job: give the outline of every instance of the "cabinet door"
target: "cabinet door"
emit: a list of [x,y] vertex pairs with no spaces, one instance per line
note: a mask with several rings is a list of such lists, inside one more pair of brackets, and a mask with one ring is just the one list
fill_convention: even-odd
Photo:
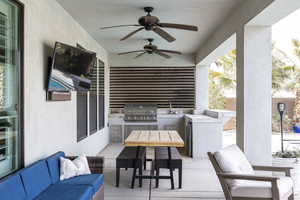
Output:
[[1,0],[0,3],[0,178],[7,175],[20,168],[21,164],[21,119],[22,102],[21,89],[21,81],[22,77],[21,72],[21,59],[22,53],[21,38],[21,19],[22,9],[21,5],[13,3],[15,1],[5,0]]
[[165,118],[166,119],[161,118],[160,120],[159,118],[159,129],[162,130],[176,130],[182,138],[183,140],[184,138],[184,122],[183,118],[169,118],[171,119]]

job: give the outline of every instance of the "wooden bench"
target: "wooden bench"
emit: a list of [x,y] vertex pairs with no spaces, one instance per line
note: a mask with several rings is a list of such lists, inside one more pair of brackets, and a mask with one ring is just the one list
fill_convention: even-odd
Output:
[[[125,147],[121,152],[116,159],[116,187],[119,187],[120,175],[120,170],[121,168],[125,168],[126,170],[129,168],[134,168],[136,164],[136,166],[139,170],[139,175],[142,176],[143,168],[142,170],[143,165],[143,163],[145,168],[146,156],[146,149],[145,147],[141,147],[139,151],[138,159],[137,164],[136,162],[135,164],[136,154],[136,147]],[[142,179],[140,179],[139,182],[139,187],[142,187]]]
[[156,188],[160,187],[159,186],[159,182],[160,170],[162,168],[169,169],[169,165],[171,164],[171,170],[179,169],[178,170],[179,184],[179,188],[182,188],[182,159],[180,154],[177,149],[178,148],[172,147],[171,150],[171,163],[169,163],[168,154],[168,149],[165,147],[156,147],[155,150],[155,164],[154,168],[156,172]]

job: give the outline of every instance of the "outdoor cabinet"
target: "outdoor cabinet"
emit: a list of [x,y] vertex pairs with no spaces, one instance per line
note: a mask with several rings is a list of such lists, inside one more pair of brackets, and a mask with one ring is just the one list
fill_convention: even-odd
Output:
[[184,136],[185,143],[185,152],[191,157],[195,159],[207,158],[207,152],[214,152],[222,148],[222,135],[223,129],[222,120],[210,117],[203,115],[185,115],[185,138]]

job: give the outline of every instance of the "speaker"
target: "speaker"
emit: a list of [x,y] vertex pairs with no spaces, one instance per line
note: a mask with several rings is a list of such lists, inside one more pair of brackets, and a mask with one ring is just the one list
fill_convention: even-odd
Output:
[[47,101],[70,101],[71,99],[71,92],[63,92],[51,91],[47,91]]

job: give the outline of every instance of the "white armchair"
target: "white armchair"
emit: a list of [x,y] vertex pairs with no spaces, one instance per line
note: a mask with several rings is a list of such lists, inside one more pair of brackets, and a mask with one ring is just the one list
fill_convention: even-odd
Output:
[[[291,167],[284,167],[262,166],[252,166],[247,159],[243,152],[239,149],[237,145],[232,145],[214,153],[208,152],[208,155],[218,177],[222,187],[226,200],[286,200],[284,199],[292,200],[294,199],[293,184],[291,177]],[[262,171],[271,171],[284,172],[285,176],[276,177],[274,176],[261,176],[255,175],[255,170]]]

